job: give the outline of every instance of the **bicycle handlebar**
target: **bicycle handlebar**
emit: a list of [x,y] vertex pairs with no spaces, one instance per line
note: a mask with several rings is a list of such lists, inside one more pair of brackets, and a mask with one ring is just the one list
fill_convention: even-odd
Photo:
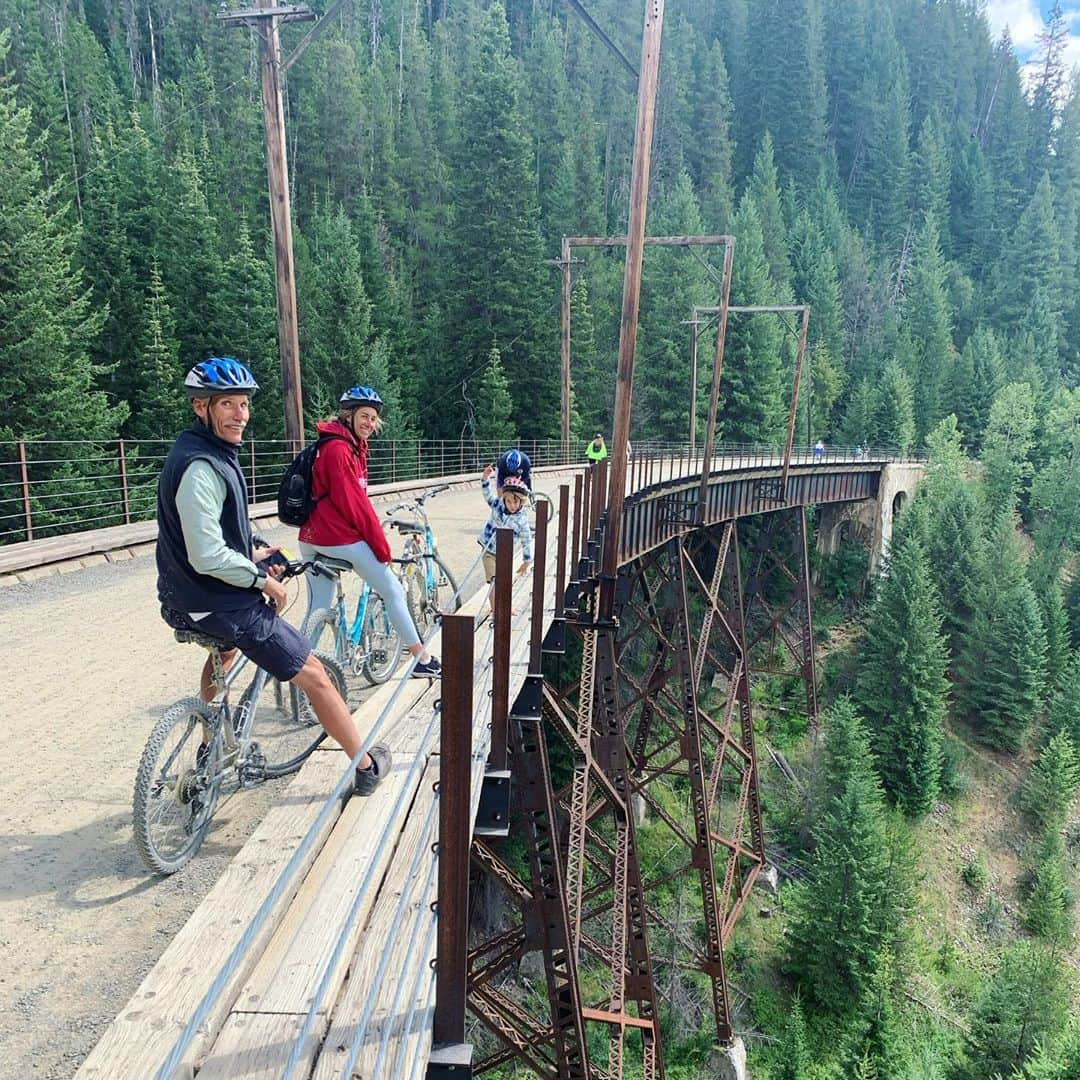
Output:
[[424,501],[444,491],[449,490],[450,486],[449,484],[442,484],[429,489],[422,495],[418,497],[417,502],[422,506]]

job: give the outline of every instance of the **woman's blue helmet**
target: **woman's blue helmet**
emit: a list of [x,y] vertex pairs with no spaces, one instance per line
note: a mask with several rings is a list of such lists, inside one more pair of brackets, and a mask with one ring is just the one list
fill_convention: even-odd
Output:
[[366,386],[354,386],[345,391],[340,398],[340,405],[344,408],[354,408],[362,406],[368,406],[374,408],[380,415],[384,405],[383,400],[374,388]]
[[184,382],[184,387],[189,399],[202,398],[233,393],[245,393],[252,396],[260,387],[250,370],[242,363],[232,357],[212,357],[195,365],[188,373]]

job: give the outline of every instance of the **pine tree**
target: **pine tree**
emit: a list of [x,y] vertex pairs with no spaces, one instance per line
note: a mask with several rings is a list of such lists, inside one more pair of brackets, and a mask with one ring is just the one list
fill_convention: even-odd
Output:
[[770,3],[756,8],[747,28],[747,63],[734,84],[741,92],[736,98],[737,119],[742,123],[736,143],[745,155],[742,172],[749,173],[750,149],[759,146],[766,130],[771,131],[776,149],[776,163],[782,176],[793,178],[806,188],[816,179],[824,153],[827,100],[823,61],[823,26],[820,0],[795,0],[787,4]]
[[189,414],[185,397],[181,388],[184,373],[178,358],[178,347],[173,333],[174,321],[160,273],[155,262],[151,267],[151,279],[147,291],[140,346],[134,368],[137,375],[129,400],[132,412],[125,426],[125,436],[136,439],[169,439],[183,425]]
[[909,450],[915,443],[914,394],[911,384],[899,362],[893,360],[886,365],[883,377],[877,391],[872,424],[875,440],[879,445],[898,448],[903,452]]
[[[72,251],[79,243],[79,229],[49,209],[54,193],[42,187],[36,147],[29,138],[30,112],[16,104],[15,88],[6,80],[0,82],[0,349],[6,373],[0,389],[0,426],[5,438],[46,436],[55,440],[100,440],[114,437],[127,412],[126,404],[108,405],[104,394],[93,388],[94,374],[89,351],[101,329],[105,312],[92,310],[88,290],[73,263]],[[7,52],[10,33],[0,31],[0,66]]]
[[686,163],[699,194],[703,224],[707,232],[724,232],[733,212],[732,169],[733,148],[731,130],[733,112],[727,70],[721,45],[715,40],[708,44],[700,40],[695,55],[697,73],[691,88],[692,128],[694,135],[685,148]]
[[1058,692],[1051,702],[1047,716],[1046,729],[1049,734],[1063,733],[1070,738],[1074,747],[1080,746],[1080,650],[1075,650],[1061,677]]
[[830,797],[814,829],[816,846],[806,879],[795,889],[790,901],[789,961],[806,995],[833,1016],[844,1016],[869,990],[883,953],[901,949],[904,923],[911,905],[909,872],[886,828],[881,788],[869,769],[870,749],[862,723],[850,703],[840,701],[826,717],[827,761],[825,784]]
[[996,269],[993,311],[997,328],[1008,333],[1023,328],[1034,294],[1041,289],[1046,310],[1052,313],[1057,337],[1061,336],[1062,287],[1061,244],[1055,210],[1055,191],[1049,175],[1045,173],[1012,230],[1009,243],[1005,245]]
[[1045,670],[1045,637],[1036,596],[1026,577],[1013,517],[1001,514],[980,560],[976,591],[978,600],[971,623],[964,632],[957,668],[961,682],[957,695],[959,710],[972,723],[980,737],[997,748],[1014,751],[1020,748],[1041,703]]
[[[674,442],[688,438],[689,368],[688,335],[684,324],[692,305],[708,303],[711,298],[704,268],[682,248],[660,248],[651,253],[643,272],[640,306],[640,325],[635,378],[634,415],[651,437]],[[661,194],[652,219],[662,234],[691,235],[702,232],[701,218],[689,176],[684,171],[672,187]]]
[[[723,440],[734,442],[779,445],[783,435],[785,420],[783,377],[780,364],[783,331],[774,316],[757,314],[731,316],[729,323],[721,394],[723,398],[721,418]],[[760,223],[753,200],[745,194],[732,224],[739,254],[733,265],[731,295],[733,303],[743,305],[772,304],[774,294],[764,249]]]
[[1028,810],[1044,829],[1060,833],[1065,824],[1080,785],[1080,755],[1066,727],[1059,726],[1041,750],[1037,760],[1032,766],[1024,791],[1024,802]]
[[518,63],[510,54],[506,14],[497,1],[481,14],[461,111],[461,138],[454,157],[457,176],[452,256],[449,277],[447,341],[451,345],[446,364],[431,372],[433,388],[426,419],[431,434],[455,436],[460,428],[455,386],[485,362],[493,346],[498,349],[505,371],[514,373],[511,386],[517,435],[527,438],[555,436],[559,423],[559,379],[550,319],[544,319],[545,300],[555,297],[555,284],[542,264],[533,155],[519,106],[521,92]]
[[939,114],[935,110],[924,119],[920,128],[916,144],[914,174],[914,201],[915,221],[933,220],[939,231],[939,240],[943,248],[947,248],[949,201],[951,182],[951,170],[945,126]]
[[1072,554],[1080,548],[1080,388],[1069,390],[1063,388],[1058,390],[1045,418],[1039,443],[1045,462],[1035,475],[1032,484],[1030,505],[1033,519],[1033,532],[1040,560],[1045,566],[1046,575],[1056,580]]
[[951,362],[951,314],[945,284],[945,267],[940,248],[938,226],[932,217],[927,217],[916,240],[910,274],[907,280],[904,307],[904,326],[913,344],[915,365],[912,375],[915,397],[914,403],[916,435],[920,443],[942,416],[942,394]]
[[776,1080],[802,1080],[812,1061],[809,1047],[806,1020],[800,999],[796,996],[788,1015],[787,1022],[775,1072]]
[[977,135],[985,154],[989,171],[993,177],[994,193],[990,220],[995,223],[995,231],[1004,236],[1010,232],[1024,205],[1030,168],[1030,115],[1023,88],[1019,62],[1007,28],[997,43],[989,76],[995,91],[985,104],[979,123]]
[[1030,457],[1034,440],[1036,419],[1034,394],[1027,383],[1011,383],[1004,387],[993,402],[983,442],[983,461],[985,466],[987,499],[992,511],[1010,513],[1016,509],[1018,500],[1025,491],[1033,470]]
[[970,1022],[969,1047],[970,1064],[966,1076],[971,1080],[982,1080],[997,1073],[1007,1075],[1010,1070],[1021,1067],[1033,1052],[1037,1044],[1063,1030],[1071,994],[1069,974],[1062,960],[1034,942],[1021,941],[1007,948],[996,971],[987,979],[974,1004]]
[[755,158],[747,189],[754,201],[761,226],[765,255],[768,262],[770,275],[778,296],[782,296],[791,288],[792,272],[788,250],[787,233],[780,193],[771,135],[766,132]]
[[946,680],[947,656],[940,606],[921,536],[914,529],[900,539],[889,556],[887,571],[875,597],[861,652],[856,699],[871,733],[878,771],[886,791],[908,817],[917,817],[931,808],[938,794],[941,765],[942,726],[945,714],[948,685]]
[[1038,36],[1039,55],[1036,60],[1037,72],[1031,97],[1032,167],[1031,181],[1035,182],[1050,165],[1055,131],[1065,78],[1064,52],[1069,42],[1070,30],[1059,0],[1055,0],[1048,17],[1048,21]]
[[1053,828],[1047,830],[1038,853],[1038,858],[1033,870],[1032,888],[1024,902],[1024,924],[1031,933],[1045,941],[1058,945],[1069,943],[1073,933],[1073,923],[1067,896],[1064,865],[1065,857],[1064,846],[1059,829]]
[[1074,1018],[1068,1022],[1061,1032],[1048,1034],[1037,1042],[1035,1051],[1022,1068],[1013,1072],[1009,1080],[1078,1080],[1080,1076],[1080,1023]]
[[205,297],[203,309],[209,308],[212,318],[204,320],[203,332],[207,352],[226,353],[242,358],[256,372],[260,387],[257,410],[253,411],[250,436],[281,438],[283,429],[283,404],[280,362],[277,339],[276,306],[273,275],[268,260],[257,257],[246,223],[241,219],[235,239],[223,264],[218,286]]
[[497,351],[493,350],[488,363],[476,384],[475,439],[483,445],[508,444],[513,441],[514,435],[511,417],[512,401],[507,380]]
[[979,324],[968,338],[952,369],[947,396],[947,405],[955,414],[966,445],[974,450],[981,446],[994,397],[1004,384],[1004,362],[996,335],[985,324]]

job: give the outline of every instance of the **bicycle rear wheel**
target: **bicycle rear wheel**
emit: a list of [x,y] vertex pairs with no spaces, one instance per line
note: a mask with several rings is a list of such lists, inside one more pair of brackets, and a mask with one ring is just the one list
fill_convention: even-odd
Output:
[[217,714],[210,705],[197,698],[186,698],[170,706],[154,725],[140,759],[133,796],[133,829],[136,848],[145,865],[155,874],[168,875],[180,870],[197,851],[203,842],[218,800],[222,778],[220,770],[220,731],[215,729]]
[[540,491],[533,491],[532,496],[534,515],[538,511],[541,504],[546,504],[547,508],[547,519],[549,524],[555,515],[555,505],[552,499],[547,493]]
[[339,633],[339,617],[336,609],[328,608],[320,608],[306,615],[300,632],[308,639],[313,651],[334,656],[342,666],[347,665],[347,658],[343,653],[343,635]]
[[364,677],[373,685],[385,683],[396,671],[402,659],[402,642],[400,634],[391,623],[385,603],[381,597],[373,593],[370,598],[360,645],[364,655],[363,668]]
[[[266,778],[276,778],[294,773],[325,738],[325,732],[312,726],[317,720],[307,695],[293,683],[280,683],[267,678],[254,704],[254,716],[249,729],[265,760],[263,770]],[[334,657],[326,653],[316,652],[336,690],[347,702],[347,686],[342,667]],[[239,706],[242,710],[249,702],[257,683],[257,678],[243,693]]]

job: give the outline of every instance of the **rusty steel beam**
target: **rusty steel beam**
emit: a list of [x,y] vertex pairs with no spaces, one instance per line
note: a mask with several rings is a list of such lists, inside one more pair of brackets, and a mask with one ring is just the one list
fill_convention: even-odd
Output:
[[435,1007],[433,1021],[433,1044],[437,1047],[465,1044],[465,1027],[468,914],[468,870],[471,827],[470,816],[474,619],[470,616],[444,614],[442,624],[444,667],[442,687],[439,796],[437,974]]

